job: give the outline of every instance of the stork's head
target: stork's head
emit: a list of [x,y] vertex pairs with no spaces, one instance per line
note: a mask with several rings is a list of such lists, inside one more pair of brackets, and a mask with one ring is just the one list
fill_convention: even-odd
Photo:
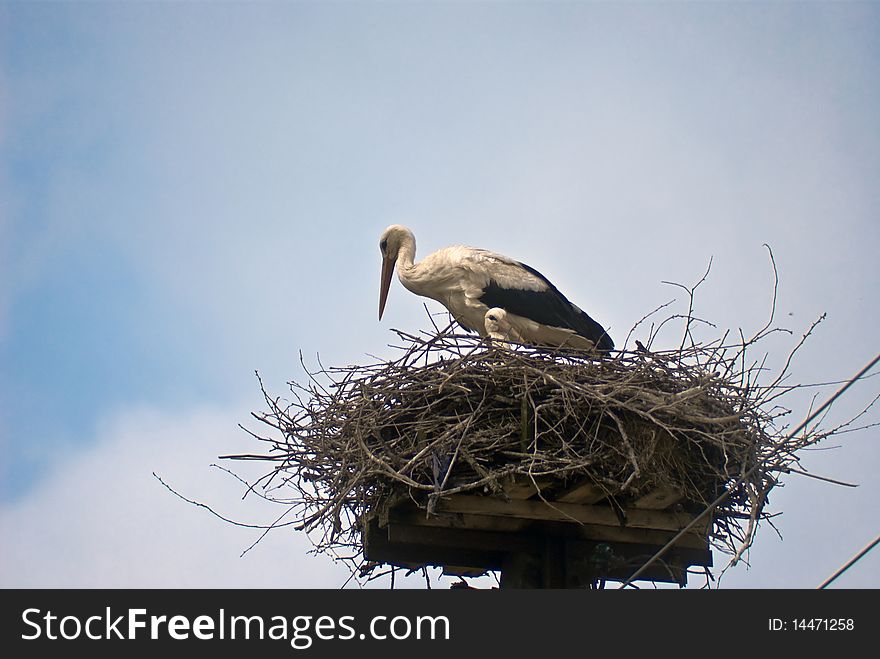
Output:
[[509,340],[509,334],[511,327],[507,317],[507,312],[502,308],[497,307],[489,309],[486,313],[484,320],[486,332],[490,338],[498,340]]
[[412,244],[413,255],[415,250],[415,240],[411,231],[406,227],[399,225],[391,225],[381,234],[379,245],[382,256],[382,264],[380,288],[379,313],[379,319],[381,320],[384,310],[394,269],[402,246],[405,242]]

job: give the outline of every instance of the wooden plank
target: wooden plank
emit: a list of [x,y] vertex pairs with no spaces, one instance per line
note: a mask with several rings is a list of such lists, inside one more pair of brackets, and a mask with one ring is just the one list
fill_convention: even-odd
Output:
[[408,568],[425,565],[439,566],[450,565],[463,565],[496,570],[501,568],[504,553],[500,551],[476,551],[442,546],[390,543],[385,529],[380,528],[377,520],[373,520],[365,529],[364,540],[364,558],[369,561],[374,561]]
[[683,499],[683,494],[670,487],[659,487],[638,499],[631,504],[633,508],[659,510],[668,508]]
[[378,522],[380,527],[384,528],[388,523],[390,512],[401,505],[405,505],[411,501],[410,497],[409,497],[399,493],[394,495],[379,509],[377,514],[375,510],[373,516]]
[[512,551],[529,552],[539,551],[540,547],[537,536],[525,534],[504,533],[407,525],[391,522],[388,526],[388,541],[393,544],[428,545],[440,547],[452,547],[458,549],[492,552],[508,552]]
[[532,520],[509,518],[486,515],[468,515],[456,513],[438,513],[427,516],[423,510],[415,508],[413,509],[395,510],[390,517],[390,521],[405,524],[449,528],[467,529],[483,531],[506,532],[516,532],[533,523]]
[[410,569],[414,566],[432,566],[457,565],[464,564],[469,566],[480,567],[486,570],[501,570],[504,553],[497,552],[473,552],[452,548],[436,547],[420,545],[387,545],[383,546],[371,545],[365,548],[365,557],[369,560]]
[[[485,515],[442,512],[426,517],[423,511],[417,509],[409,511],[394,511],[391,521],[412,525],[454,529],[465,529],[508,533],[523,532],[530,526],[542,523],[532,520]],[[611,542],[636,543],[658,546],[663,546],[674,537],[675,532],[588,524],[561,524],[553,529],[545,529],[544,532],[577,539]],[[704,531],[689,532],[678,541],[675,546],[699,549],[706,548],[709,544]]]
[[[676,547],[671,549],[659,560],[671,563],[691,565],[712,565],[712,554],[708,548],[697,549]],[[649,557],[655,553],[658,548],[654,545],[636,544],[610,544],[612,550],[617,559],[621,557],[635,559],[632,565],[627,568],[632,574]],[[580,541],[566,541],[566,554],[576,560],[588,559],[597,543]]]
[[527,499],[535,495],[542,489],[552,482],[545,479],[533,479],[527,476],[517,475],[502,482],[502,487],[505,495],[510,499],[521,500]]
[[[655,551],[669,542],[674,536],[675,532],[646,529],[585,524],[584,525],[570,525],[577,530],[578,537],[587,540],[621,543],[643,544],[655,547]],[[676,542],[674,546],[699,550],[708,548],[708,540],[704,532],[689,532]]]
[[575,485],[556,497],[556,500],[564,503],[581,504],[593,504],[605,498],[606,494],[601,488],[590,482],[586,482]]
[[463,566],[456,566],[448,565],[442,567],[442,574],[446,576],[471,577],[474,578],[482,576],[488,571],[484,568],[478,568]]
[[[492,497],[481,497],[469,495],[455,495],[450,497],[443,497],[438,502],[438,510],[450,512],[467,513],[572,523],[587,523],[615,527],[621,526],[617,516],[609,506],[593,506],[556,502],[551,505],[542,501],[506,501]],[[677,531],[682,528],[693,518],[690,514],[661,511],[630,509],[626,511],[627,520],[626,527],[673,531]]]

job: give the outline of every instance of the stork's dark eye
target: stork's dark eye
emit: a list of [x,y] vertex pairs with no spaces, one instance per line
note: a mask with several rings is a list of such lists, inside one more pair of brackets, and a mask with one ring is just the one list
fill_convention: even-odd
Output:
[[491,315],[487,317],[493,321],[497,321],[497,317],[495,315]]
[[380,250],[383,252],[385,252],[387,248],[387,240],[382,240],[380,243]]

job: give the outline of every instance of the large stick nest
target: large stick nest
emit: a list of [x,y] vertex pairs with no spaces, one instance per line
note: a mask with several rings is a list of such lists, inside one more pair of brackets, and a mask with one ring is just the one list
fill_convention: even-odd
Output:
[[754,383],[758,365],[745,366],[745,343],[731,347],[721,341],[658,352],[643,348],[604,359],[587,352],[490,343],[469,335],[457,334],[450,328],[414,335],[396,331],[402,341],[397,358],[369,364],[322,369],[304,386],[292,382],[293,401],[265,396],[270,411],[255,416],[278,431],[280,436],[258,438],[272,445],[268,454],[233,456],[276,462],[263,485],[268,489],[280,475],[283,488],[292,488],[295,497],[280,499],[296,506],[303,528],[318,531],[317,548],[355,559],[362,551],[363,518],[406,496],[431,512],[438,499],[460,493],[504,496],[503,484],[517,476],[562,489],[576,482],[591,481],[621,506],[661,486],[681,492],[687,510],[699,512],[725,491],[728,495],[715,511],[709,537],[715,547],[738,555],[749,545],[777,475],[796,460],[795,451],[827,435],[817,431],[787,438],[775,421],[788,411],[772,403],[786,387]]
[[[529,479],[549,494],[589,481],[619,510],[658,487],[679,492],[685,512],[712,511],[708,537],[714,548],[733,555],[733,565],[752,544],[759,521],[771,517],[765,511],[769,493],[778,483],[779,474],[798,472],[799,451],[851,425],[855,418],[827,430],[814,423],[793,434],[781,419],[791,411],[779,403],[785,395],[805,385],[785,385],[792,359],[821,318],[797,341],[776,377],[767,377],[767,353],[756,359],[749,356],[766,337],[782,330],[772,327],[776,296],[768,324],[750,338],[697,340],[695,326],[714,326],[693,316],[694,291],[705,279],[686,289],[690,302],[687,313],[670,316],[651,329],[643,344],[602,359],[589,352],[494,343],[453,331],[454,324],[415,335],[395,330],[400,340],[395,357],[368,364],[318,369],[305,384],[290,382],[291,400],[271,396],[262,388],[269,409],[253,416],[274,429],[269,437],[247,431],[270,446],[268,452],[225,457],[273,462],[273,469],[249,488],[286,507],[297,516],[297,527],[308,530],[317,550],[362,565],[364,520],[407,498],[431,513],[442,498],[463,493],[503,497],[511,479]],[[672,320],[684,323],[683,339],[676,349],[660,351],[652,349],[660,330]],[[667,305],[662,305],[636,323],[624,345],[639,326]]]

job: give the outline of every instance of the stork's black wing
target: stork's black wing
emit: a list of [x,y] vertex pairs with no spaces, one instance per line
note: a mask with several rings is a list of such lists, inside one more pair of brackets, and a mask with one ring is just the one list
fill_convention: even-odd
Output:
[[488,307],[501,307],[511,313],[528,318],[544,325],[569,329],[590,340],[604,353],[613,349],[614,343],[604,328],[581,309],[572,303],[542,274],[526,264],[517,264],[546,283],[546,290],[526,290],[518,288],[504,287],[494,280],[489,280],[479,300]]

